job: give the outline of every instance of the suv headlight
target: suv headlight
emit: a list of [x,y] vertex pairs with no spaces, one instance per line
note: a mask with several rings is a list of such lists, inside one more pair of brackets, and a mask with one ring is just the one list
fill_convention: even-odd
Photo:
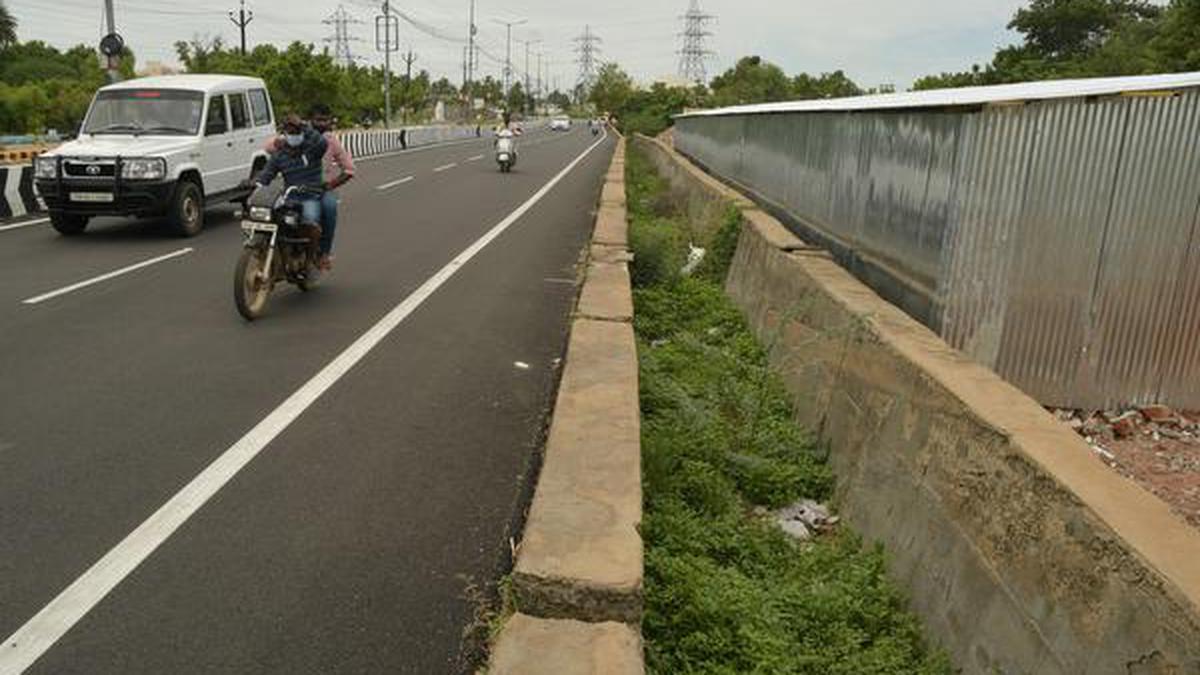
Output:
[[34,162],[35,174],[35,178],[44,179],[51,179],[56,178],[56,171],[57,159],[54,157],[37,157]]
[[133,180],[160,180],[166,177],[166,161],[161,158],[151,158],[147,159],[132,159],[124,160],[122,167],[122,178]]

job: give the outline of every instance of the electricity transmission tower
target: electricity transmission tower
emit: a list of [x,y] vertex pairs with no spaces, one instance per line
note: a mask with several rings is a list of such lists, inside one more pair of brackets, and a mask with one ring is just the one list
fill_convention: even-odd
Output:
[[348,13],[343,6],[339,5],[337,11],[321,22],[326,25],[334,26],[334,35],[324,40],[334,44],[334,59],[347,67],[351,66],[355,60],[351,50],[351,42],[361,42],[360,38],[350,36],[349,25],[364,23]]
[[573,40],[577,45],[575,50],[578,55],[579,73],[576,87],[580,92],[581,99],[585,99],[595,83],[597,76],[598,55],[600,51],[598,45],[602,42],[601,38],[591,32],[590,26],[586,26],[583,34]]
[[715,15],[705,13],[701,11],[698,0],[692,0],[689,9],[681,18],[684,24],[684,29],[680,36],[683,40],[683,45],[680,51],[679,75],[686,80],[699,84],[707,83],[706,61],[714,53],[706,47],[706,40],[714,34],[706,28],[716,19]]

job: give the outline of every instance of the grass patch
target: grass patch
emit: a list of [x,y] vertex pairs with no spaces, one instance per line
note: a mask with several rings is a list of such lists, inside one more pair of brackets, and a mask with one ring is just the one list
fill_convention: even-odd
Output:
[[[827,499],[833,484],[831,472],[812,440],[793,421],[790,401],[780,379],[769,369],[766,354],[722,290],[742,222],[733,206],[717,210],[718,223],[689,224],[667,194],[668,188],[645,156],[631,146],[627,156],[627,179],[641,386],[645,512],[642,532],[646,547],[646,611],[643,624],[648,669],[653,673],[902,674],[951,672],[945,658],[925,649],[919,626],[885,575],[883,554],[845,530],[801,545],[788,538],[756,507],[777,508],[801,498]],[[704,262],[691,277],[681,275],[690,242],[709,251]]]

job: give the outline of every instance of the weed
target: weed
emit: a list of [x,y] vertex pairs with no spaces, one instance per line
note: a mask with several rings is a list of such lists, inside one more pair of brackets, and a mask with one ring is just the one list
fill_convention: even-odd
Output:
[[794,423],[787,391],[768,365],[767,351],[755,340],[738,311],[721,291],[740,233],[741,215],[730,206],[703,245],[710,253],[693,278],[676,273],[686,243],[702,229],[689,230],[661,196],[667,188],[635,146],[626,156],[634,255],[635,320],[640,362],[645,513],[642,530],[646,549],[646,606],[643,624],[648,669],[653,673],[894,674],[950,673],[945,657],[925,650],[918,625],[885,575],[884,555],[845,530],[801,545],[788,537],[756,507],[778,508],[803,497],[825,500],[834,485],[823,449]]

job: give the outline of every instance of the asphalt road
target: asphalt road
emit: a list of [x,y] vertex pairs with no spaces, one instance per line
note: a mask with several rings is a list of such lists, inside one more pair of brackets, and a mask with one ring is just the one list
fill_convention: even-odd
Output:
[[[613,142],[599,143],[583,129],[567,134],[530,133],[514,174],[499,174],[486,139],[361,163],[359,178],[344,189],[334,271],[312,295],[287,288],[276,292],[264,320],[248,325],[232,306],[232,276],[242,237],[231,209],[210,213],[207,231],[192,240],[172,239],[152,222],[96,221],[82,238],[60,238],[46,224],[0,230],[0,638],[0,673],[452,673],[465,669],[463,632],[474,616],[473,588],[496,580],[505,567],[564,352],[577,269]],[[146,520],[198,482],[216,492],[167,526]],[[218,480],[207,477],[236,450],[258,442],[257,455]],[[152,259],[157,261],[112,278],[105,275]],[[580,158],[548,192],[542,189]]]

